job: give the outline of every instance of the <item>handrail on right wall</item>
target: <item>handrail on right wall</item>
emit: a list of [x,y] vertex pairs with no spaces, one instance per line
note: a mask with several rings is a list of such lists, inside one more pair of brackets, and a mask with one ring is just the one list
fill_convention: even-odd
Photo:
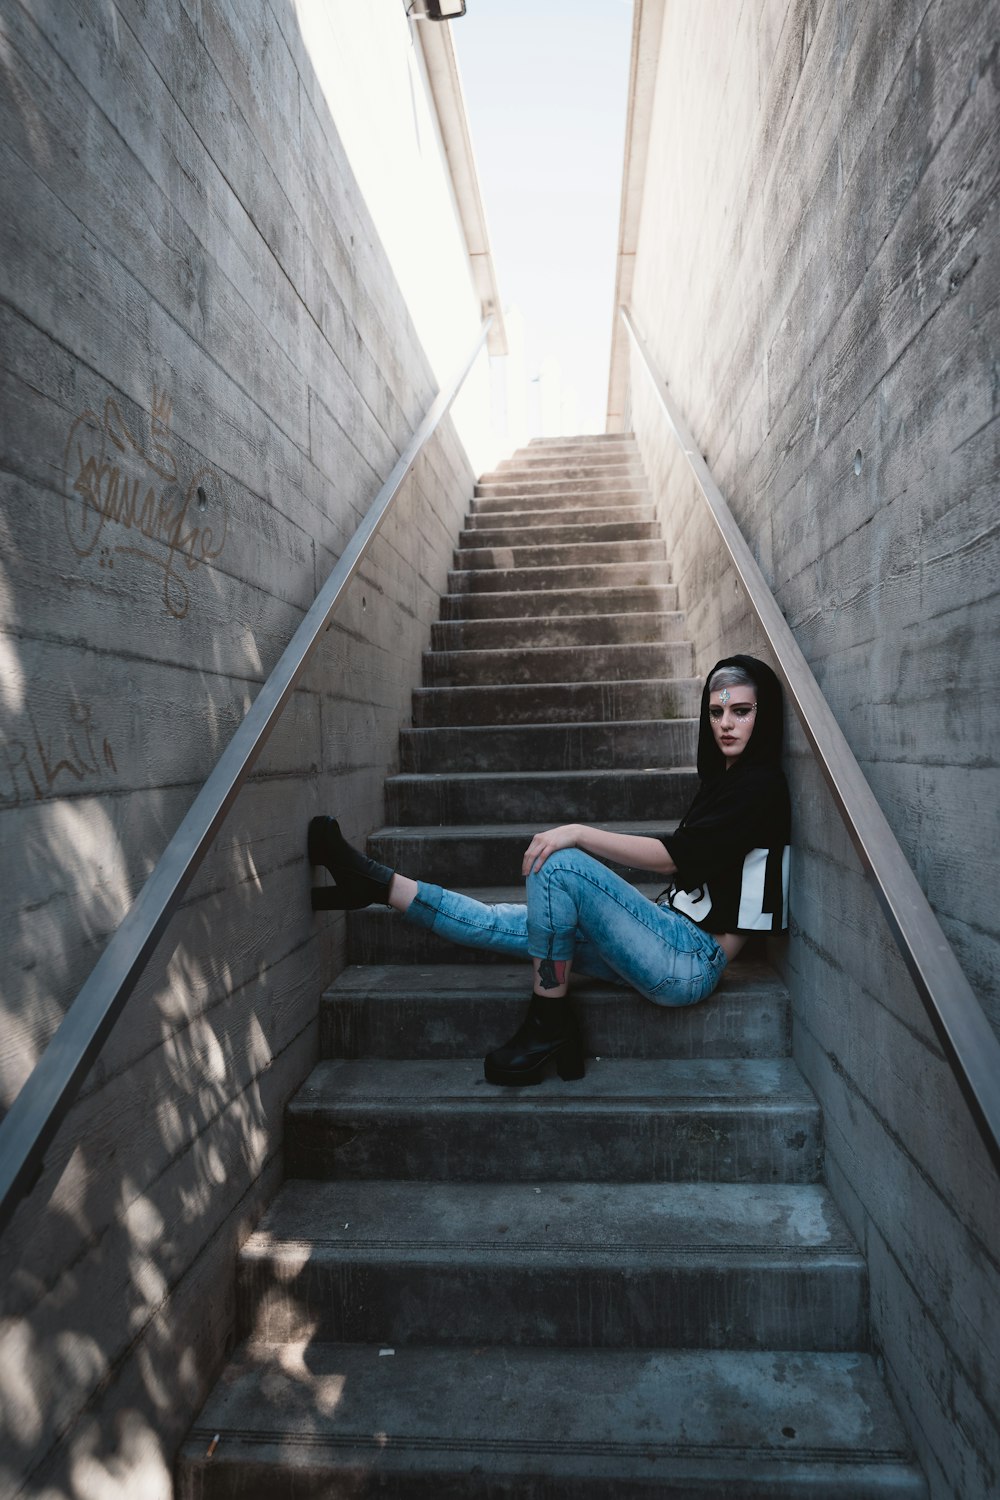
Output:
[[776,667],[866,873],[872,881],[882,910],[996,1169],[1000,1173],[1000,1044],[876,799],[729,508],[680,413],[655,362],[627,307],[620,307],[621,317],[692,471],[775,657]]

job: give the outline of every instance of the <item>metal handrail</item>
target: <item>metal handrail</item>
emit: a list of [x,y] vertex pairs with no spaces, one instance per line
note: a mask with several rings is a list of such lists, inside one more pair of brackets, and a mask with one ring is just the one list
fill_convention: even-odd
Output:
[[626,307],[620,307],[621,316],[692,471],[771,648],[779,674],[863,866],[874,885],[878,901],[996,1169],[1000,1172],[1000,1044],[948,941],[733,516],[676,405],[650,351]]
[[254,701],[135,900],[61,1022],[43,1054],[0,1125],[0,1231],[5,1227],[21,1198],[33,1189],[48,1147],[231,806],[255,764],[279,716],[419,454],[451,406],[476,361],[489,333],[492,318],[488,318],[458,374],[440,391]]

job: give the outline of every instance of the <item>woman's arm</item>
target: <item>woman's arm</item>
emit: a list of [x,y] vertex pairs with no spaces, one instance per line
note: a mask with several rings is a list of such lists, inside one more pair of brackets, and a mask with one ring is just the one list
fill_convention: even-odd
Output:
[[674,873],[676,867],[662,842],[654,837],[616,833],[579,824],[569,824],[536,834],[526,849],[522,865],[522,874],[537,873],[550,855],[560,849],[577,847],[590,854],[635,868],[666,874]]

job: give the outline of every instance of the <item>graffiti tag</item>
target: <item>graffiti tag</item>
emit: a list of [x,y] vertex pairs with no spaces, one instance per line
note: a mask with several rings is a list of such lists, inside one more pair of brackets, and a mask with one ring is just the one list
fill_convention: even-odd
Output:
[[117,770],[113,749],[105,736],[99,752],[96,747],[92,708],[89,703],[73,702],[69,707],[65,722],[56,735],[42,736],[30,708],[25,709],[31,733],[15,738],[0,735],[0,760],[5,768],[7,785],[0,787],[0,801],[8,805],[43,799],[52,792],[53,786],[60,777],[70,776],[78,783],[100,776],[107,770],[116,774]]
[[[69,542],[80,558],[91,558],[96,552],[101,565],[113,566],[113,554],[135,557],[162,572],[164,608],[175,618],[185,618],[190,604],[189,588],[179,568],[189,571],[220,556],[226,542],[227,522],[220,483],[212,468],[200,467],[183,489],[180,483],[178,463],[170,444],[172,401],[154,387],[148,447],[130,431],[114,398],[107,398],[102,416],[87,409],[71,425],[65,451],[64,521]],[[208,517],[221,515],[221,535],[218,521],[211,523]]]

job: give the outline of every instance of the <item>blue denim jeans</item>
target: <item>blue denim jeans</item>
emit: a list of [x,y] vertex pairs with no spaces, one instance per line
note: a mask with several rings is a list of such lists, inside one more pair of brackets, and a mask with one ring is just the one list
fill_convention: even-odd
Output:
[[408,920],[456,943],[522,958],[572,959],[576,970],[601,979],[624,980],[657,1005],[689,1005],[706,997],[716,986],[728,959],[714,938],[681,914],[655,904],[603,864],[575,848],[551,854],[540,871],[527,877],[527,904],[485,904],[440,886],[418,882],[418,893],[406,914]]

